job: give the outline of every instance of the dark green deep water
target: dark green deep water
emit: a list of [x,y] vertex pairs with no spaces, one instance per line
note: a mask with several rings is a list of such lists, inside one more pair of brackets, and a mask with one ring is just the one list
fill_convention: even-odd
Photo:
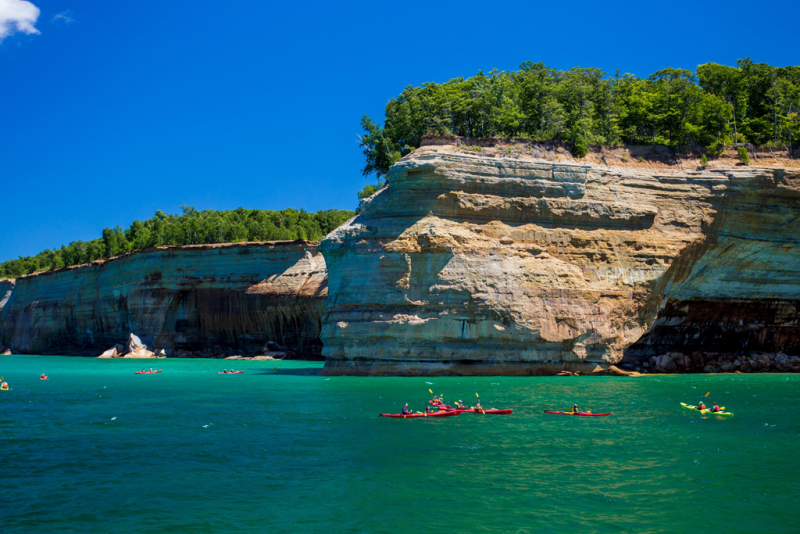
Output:
[[[13,356],[0,358],[0,371],[13,389],[0,395],[0,531],[7,533],[79,532],[83,533],[364,532],[449,534],[458,532],[559,533],[675,532],[726,533],[800,533],[800,375],[702,375],[637,378],[366,378],[313,376],[321,365],[307,362],[239,362],[203,360],[103,360],[65,357]],[[398,412],[405,401],[422,410],[430,388],[447,399],[473,402],[478,391],[485,406],[514,407],[513,416],[461,416],[437,419],[395,420],[376,417],[379,412]],[[729,419],[703,418],[679,407],[679,401],[691,402],[708,392],[736,415]],[[612,411],[611,418],[584,418],[544,415],[543,409],[568,409],[572,402],[595,412]],[[244,375],[220,376],[214,372],[231,365],[247,371]],[[133,375],[144,366],[165,369],[159,375]],[[50,381],[38,381],[41,371],[50,374]]]

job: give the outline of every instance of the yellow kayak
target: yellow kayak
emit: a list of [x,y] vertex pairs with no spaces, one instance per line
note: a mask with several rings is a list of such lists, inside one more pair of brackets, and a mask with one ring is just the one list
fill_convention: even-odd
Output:
[[680,403],[683,407],[690,410],[697,411],[704,415],[727,416],[733,416],[734,414],[730,412],[713,412],[709,409],[698,410],[696,406],[690,405],[684,403]]

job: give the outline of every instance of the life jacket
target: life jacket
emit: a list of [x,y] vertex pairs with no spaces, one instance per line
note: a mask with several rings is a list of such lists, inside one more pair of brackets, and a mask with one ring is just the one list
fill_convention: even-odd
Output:
[[702,410],[707,409],[705,405],[702,403],[697,407]]

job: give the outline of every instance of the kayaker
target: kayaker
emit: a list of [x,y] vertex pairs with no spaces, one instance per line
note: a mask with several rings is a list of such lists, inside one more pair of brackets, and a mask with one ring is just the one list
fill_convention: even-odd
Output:
[[409,403],[406,403],[402,410],[402,414],[404,414],[404,415],[409,413],[408,404]]
[[570,413],[573,414],[575,414],[579,413],[578,407],[577,404],[574,404],[572,408]]
[[703,401],[700,401],[700,404],[695,408],[698,410],[703,410],[707,409],[706,406]]
[[427,406],[425,410],[426,415],[431,413],[430,406]]
[[478,410],[482,410],[482,406],[481,405],[480,400],[478,400],[475,409]]
[[711,412],[720,412],[721,410],[717,403],[715,401],[711,409]]
[[4,382],[0,383],[0,389],[8,389],[8,385],[7,382]]
[[41,374],[41,378],[42,380],[46,380],[47,378],[48,377],[44,374]]
[[459,400],[458,403],[458,408],[462,410],[465,409],[464,405],[462,400]]

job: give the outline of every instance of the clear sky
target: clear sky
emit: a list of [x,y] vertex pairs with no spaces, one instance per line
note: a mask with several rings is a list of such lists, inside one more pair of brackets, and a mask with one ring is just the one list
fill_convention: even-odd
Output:
[[151,217],[157,209],[177,213],[181,204],[214,209],[256,208],[355,209],[357,191],[368,181],[361,176],[362,158],[356,139],[363,113],[381,120],[384,104],[407,85],[473,75],[479,70],[513,70],[524,60],[541,61],[555,68],[593,67],[645,76],[664,67],[694,68],[705,61],[730,64],[743,57],[782,66],[799,64],[795,38],[800,2],[780,0],[761,5],[750,2],[552,2],[528,1],[284,2],[257,0],[111,0],[0,0],[0,125],[0,261],[99,236],[104,228]]

